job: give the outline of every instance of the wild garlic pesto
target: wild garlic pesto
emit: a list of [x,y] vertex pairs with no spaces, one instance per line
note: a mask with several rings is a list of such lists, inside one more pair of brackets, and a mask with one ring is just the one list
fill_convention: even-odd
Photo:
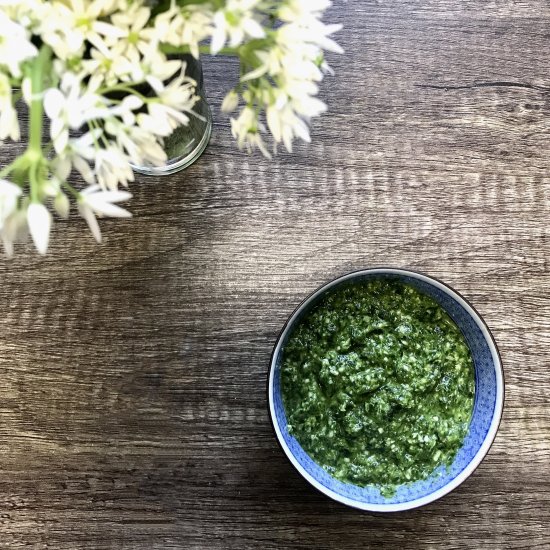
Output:
[[348,284],[329,293],[297,325],[285,346],[281,370],[282,394],[290,432],[313,459],[337,479],[362,486],[375,485],[387,496],[391,496],[399,484],[428,478],[438,466],[451,464],[466,435],[472,412],[474,393],[474,372],[471,354],[460,330],[442,308],[432,299],[410,286],[393,279],[377,279],[369,281]]

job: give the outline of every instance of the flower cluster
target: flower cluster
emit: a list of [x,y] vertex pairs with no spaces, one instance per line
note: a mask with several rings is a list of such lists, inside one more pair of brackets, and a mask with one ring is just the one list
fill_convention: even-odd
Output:
[[[295,137],[309,142],[308,121],[327,109],[316,96],[319,82],[328,68],[323,59],[323,50],[342,51],[329,36],[340,27],[323,25],[321,18],[331,2],[324,0],[0,0],[0,140],[21,140],[19,111],[24,106],[29,110],[28,143],[25,152],[0,170],[0,233],[7,255],[12,255],[14,244],[30,235],[39,253],[46,253],[54,212],[65,218],[69,216],[72,200],[98,242],[102,239],[96,217],[128,217],[131,213],[116,204],[130,199],[130,192],[118,190],[134,180],[133,166],[162,165],[167,161],[163,142],[177,127],[187,125],[199,100],[195,82],[186,75],[186,64],[180,56],[176,59],[168,53],[190,54],[197,58],[202,53],[238,55],[242,64],[239,85],[226,96],[222,108],[231,113],[242,103],[240,114],[230,122],[240,148],[259,149],[268,157],[281,141],[290,152]],[[264,143],[266,125],[273,137],[273,148]]]
[[326,25],[321,22],[321,17],[330,4],[329,0],[287,0],[276,5],[274,16],[277,24],[263,34],[257,34],[257,29],[250,21],[262,20],[271,12],[273,3],[254,0],[233,0],[234,3],[253,5],[256,14],[255,19],[243,9],[240,33],[233,27],[216,28],[216,32],[228,33],[232,40],[241,39],[242,33],[248,32],[258,40],[254,49],[245,52],[241,58],[244,71],[239,85],[226,96],[223,107],[227,113],[237,108],[240,96],[245,104],[238,117],[231,120],[232,131],[240,146],[249,149],[258,148],[269,158],[270,154],[261,135],[266,130],[260,115],[265,111],[267,124],[276,145],[282,142],[288,151],[292,153],[292,144],[295,137],[310,142],[310,136],[307,123],[312,118],[318,116],[326,110],[326,105],[315,97],[318,92],[318,84],[331,69],[324,61],[323,50],[341,53],[342,49],[329,36],[340,29],[341,25]]

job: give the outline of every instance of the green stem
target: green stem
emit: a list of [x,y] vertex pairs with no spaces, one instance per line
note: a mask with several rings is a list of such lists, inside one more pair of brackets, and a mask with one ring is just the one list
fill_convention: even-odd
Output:
[[47,159],[47,157],[51,152],[54,148],[54,146],[53,141],[50,141],[44,148],[44,155]]
[[62,185],[66,190],[78,200],[80,197],[80,193],[73,187],[68,183],[67,182],[63,182]]
[[12,170],[14,169],[16,161],[13,161],[13,162],[4,167],[1,171],[0,169],[0,179],[4,178],[9,175]]
[[43,110],[43,100],[41,96],[43,89],[43,82],[45,65],[51,53],[49,47],[43,46],[40,51],[38,56],[34,62],[31,72],[31,87],[33,95],[30,108],[30,130],[29,149],[37,152],[41,152],[42,138]]
[[38,177],[38,168],[39,164],[37,162],[30,165],[28,176],[29,178],[31,202],[40,202],[38,196],[38,192],[40,184]]
[[[13,173],[18,179],[13,181],[19,185],[23,185],[24,175],[29,168],[29,161],[26,153],[17,158],[9,164],[3,168],[0,172],[0,178],[3,178]],[[21,179],[23,176],[23,180]]]
[[28,158],[31,165],[29,171],[30,194],[32,202],[38,202],[38,195],[40,183],[39,179],[39,165],[43,159],[42,144],[43,122],[43,100],[42,96],[46,66],[51,56],[51,50],[48,46],[43,45],[31,68],[31,82],[32,98],[30,106],[29,139],[29,143],[27,151],[25,154]]
[[118,84],[111,86],[98,89],[97,92],[100,95],[104,95],[112,92],[121,91],[127,92],[129,94],[135,95],[144,101],[149,99],[131,86],[140,86],[144,82],[132,82],[130,83],[124,83]]

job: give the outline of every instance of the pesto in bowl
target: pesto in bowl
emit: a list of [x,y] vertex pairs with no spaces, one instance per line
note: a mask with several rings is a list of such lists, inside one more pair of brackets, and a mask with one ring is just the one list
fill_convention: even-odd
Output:
[[374,486],[386,497],[392,497],[398,486],[427,478],[443,466],[450,466],[463,443],[472,416],[475,382],[472,355],[461,331],[441,306],[432,298],[400,280],[380,278],[362,281],[353,281],[330,290],[294,327],[283,350],[280,375],[282,399],[286,413],[288,431],[317,464],[338,480],[362,487]]

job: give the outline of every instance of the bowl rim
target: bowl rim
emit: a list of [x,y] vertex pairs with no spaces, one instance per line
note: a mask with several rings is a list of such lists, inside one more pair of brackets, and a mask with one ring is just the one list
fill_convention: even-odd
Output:
[[[472,304],[463,296],[449,285],[437,278],[414,269],[384,266],[376,266],[352,271],[333,279],[319,287],[303,299],[286,320],[276,340],[270,359],[267,381],[267,389],[268,415],[279,446],[298,473],[316,489],[333,500],[356,509],[373,512],[399,512],[417,508],[438,500],[455,489],[471,476],[488,453],[494,441],[502,419],[505,400],[505,381],[501,355],[494,337],[485,321]],[[301,311],[313,300],[333,287],[347,280],[372,274],[409,276],[433,285],[450,295],[466,310],[479,327],[490,349],[495,369],[497,387],[495,408],[489,429],[481,446],[466,468],[450,482],[434,492],[419,498],[402,503],[382,504],[359,502],[338,493],[320,483],[301,466],[287,446],[276,418],[273,400],[273,388],[276,358],[281,348],[284,337],[293,325]]]

